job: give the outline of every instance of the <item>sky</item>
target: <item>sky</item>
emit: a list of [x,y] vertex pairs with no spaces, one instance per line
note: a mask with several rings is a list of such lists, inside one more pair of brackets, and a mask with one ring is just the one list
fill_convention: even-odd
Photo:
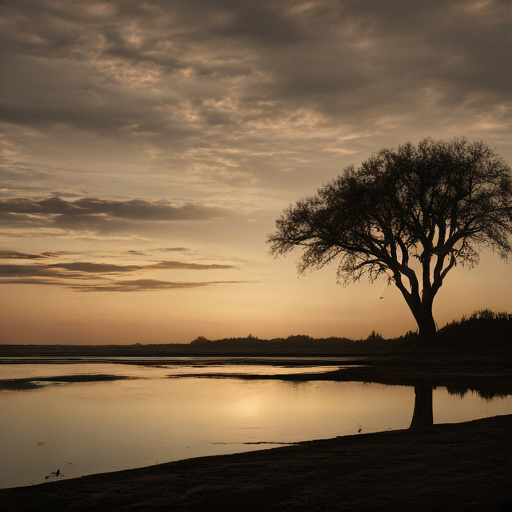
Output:
[[[357,166],[377,150],[426,138],[484,140],[512,165],[511,96],[511,39],[512,9],[510,0],[146,0],[4,0],[0,6],[1,67],[0,88],[0,342],[20,344],[85,344],[188,343],[200,335],[210,339],[251,335],[266,339],[299,334],[365,338],[374,330],[389,338],[417,328],[400,292],[383,282],[338,286],[335,264],[300,278],[296,272],[297,253],[277,260],[269,257],[266,236],[273,232],[281,211],[339,175],[350,164]],[[512,265],[485,251],[476,269],[456,267],[448,276],[433,306],[438,326],[482,308],[512,312]]]

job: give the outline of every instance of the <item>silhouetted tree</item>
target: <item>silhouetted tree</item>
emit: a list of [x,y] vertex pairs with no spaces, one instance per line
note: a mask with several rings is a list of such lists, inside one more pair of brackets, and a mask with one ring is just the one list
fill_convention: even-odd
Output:
[[509,237],[512,232],[512,174],[509,166],[484,142],[469,142],[464,138],[438,142],[427,137],[417,145],[407,143],[395,149],[383,149],[361,164],[359,169],[350,166],[336,179],[320,188],[315,196],[300,200],[285,210],[276,223],[277,230],[267,238],[274,258],[287,253],[298,247],[303,249],[298,266],[299,273],[320,268],[338,259],[338,282],[345,284],[358,281],[365,275],[372,281],[384,275],[399,288],[417,322],[421,338],[432,338],[437,330],[432,311],[433,301],[449,271],[458,263],[474,266],[478,261],[478,250],[485,247],[496,251],[505,259],[512,250]]

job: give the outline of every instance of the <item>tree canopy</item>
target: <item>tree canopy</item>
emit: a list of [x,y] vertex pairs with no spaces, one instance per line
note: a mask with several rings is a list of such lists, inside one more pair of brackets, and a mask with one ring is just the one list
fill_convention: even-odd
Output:
[[278,257],[298,247],[303,250],[298,264],[299,273],[321,268],[332,261],[338,261],[337,280],[343,284],[357,281],[366,275],[372,282],[383,275],[398,287],[417,321],[421,335],[430,338],[436,333],[436,326],[432,314],[433,300],[451,269],[458,264],[473,266],[478,263],[480,249],[487,248],[497,252],[504,260],[512,251],[512,171],[496,151],[482,141],[470,142],[464,137],[442,142],[427,138],[416,145],[407,143],[395,149],[383,149],[362,163],[358,170],[349,165],[339,177],[319,189],[315,196],[302,199],[284,211],[276,223],[276,231],[268,237],[271,255]]

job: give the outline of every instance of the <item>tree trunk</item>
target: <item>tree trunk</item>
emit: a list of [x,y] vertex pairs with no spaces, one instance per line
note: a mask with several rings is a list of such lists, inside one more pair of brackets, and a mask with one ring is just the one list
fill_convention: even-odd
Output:
[[430,302],[425,303],[418,300],[415,304],[409,304],[411,310],[418,324],[420,338],[427,341],[433,341],[435,338],[437,330],[435,321],[432,312],[432,303]]
[[418,322],[420,339],[421,338],[427,341],[433,341],[435,338],[437,330],[435,322],[432,315],[431,311],[425,313]]
[[414,387],[415,393],[415,399],[414,410],[412,419],[409,429],[418,429],[431,428],[433,425],[433,389],[431,385],[419,385]]

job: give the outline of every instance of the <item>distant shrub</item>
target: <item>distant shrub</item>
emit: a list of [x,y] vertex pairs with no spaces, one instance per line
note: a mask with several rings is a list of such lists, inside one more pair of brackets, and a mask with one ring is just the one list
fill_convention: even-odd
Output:
[[189,344],[193,345],[197,345],[204,344],[213,343],[212,341],[207,339],[203,336],[199,336]]
[[382,335],[378,333],[375,332],[375,330],[372,330],[372,331],[368,337],[367,337],[366,341],[371,342],[380,342],[384,341],[384,339]]
[[398,346],[407,345],[411,345],[419,341],[419,335],[417,331],[413,331],[411,330],[406,333],[406,334],[394,339],[394,343]]
[[469,318],[469,320],[512,320],[512,314],[508,314],[507,312],[500,312],[496,313],[489,309],[481,310],[474,311],[472,315]]

